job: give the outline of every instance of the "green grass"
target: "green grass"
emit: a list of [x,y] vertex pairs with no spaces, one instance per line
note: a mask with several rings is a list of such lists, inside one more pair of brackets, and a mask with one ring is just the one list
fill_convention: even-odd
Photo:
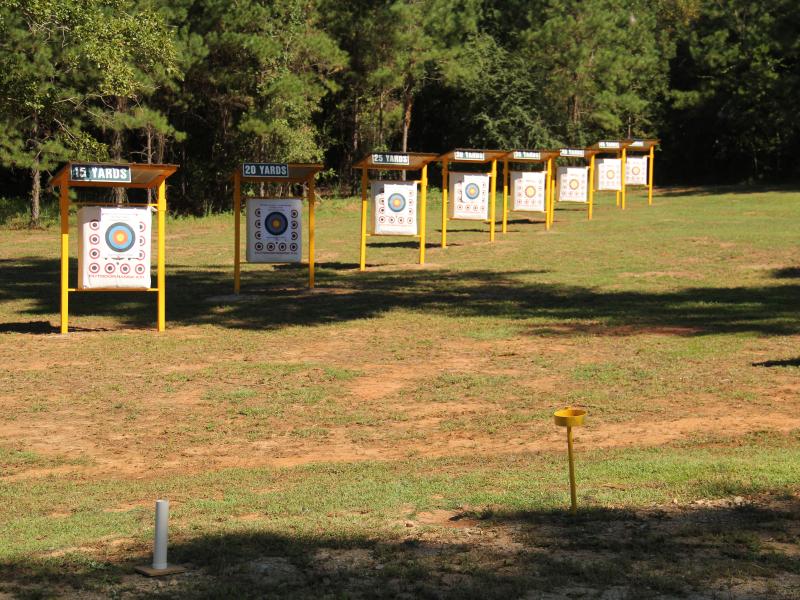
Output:
[[[90,595],[102,597],[394,597],[505,598],[540,592],[631,598],[700,596],[794,598],[800,574],[796,504],[800,474],[796,376],[800,367],[800,314],[797,309],[800,251],[792,224],[800,218],[800,193],[712,190],[658,196],[650,209],[637,191],[625,213],[614,208],[612,196],[601,193],[592,223],[578,207],[559,206],[553,231],[513,214],[508,233],[489,245],[485,224],[450,222],[447,249],[439,248],[438,193],[430,195],[427,267],[417,267],[414,240],[370,237],[366,273],[358,272],[358,203],[353,199],[324,199],[318,210],[318,290],[308,293],[304,267],[243,265],[242,299],[231,298],[232,215],[168,219],[168,333],[154,335],[155,301],[131,294],[72,296],[69,337],[53,334],[58,320],[58,225],[49,217],[37,231],[21,229],[20,203],[0,202],[0,437],[0,592],[31,598]],[[171,560],[189,565],[190,574],[165,587],[125,576],[134,564],[146,562],[152,531],[152,502],[162,496],[172,500]],[[563,433],[552,425],[552,410],[571,404],[588,408],[587,426],[576,435],[579,515],[570,517]]]

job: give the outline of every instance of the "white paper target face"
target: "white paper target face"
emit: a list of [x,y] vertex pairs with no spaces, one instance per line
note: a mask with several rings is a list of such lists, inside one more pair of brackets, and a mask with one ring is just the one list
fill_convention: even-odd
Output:
[[588,167],[559,167],[557,171],[558,189],[558,197],[559,201],[568,201],[586,203],[588,202]]
[[545,196],[546,174],[542,171],[525,171],[521,172],[513,171],[510,174],[512,191],[513,205],[512,210],[516,211],[545,212]]
[[621,159],[603,158],[596,160],[595,171],[595,189],[602,191],[621,191],[622,187],[621,175],[622,173],[622,166]]
[[152,220],[150,208],[83,207],[78,210],[78,289],[146,289],[151,287],[150,265],[151,261],[151,230]]
[[374,181],[371,185],[371,193],[373,200],[373,233],[377,235],[417,235],[418,231],[417,216],[417,184],[412,182],[382,181]]
[[648,156],[629,156],[626,160],[626,185],[648,185]]
[[454,219],[479,220],[487,220],[489,215],[489,192],[490,176],[482,174],[458,173],[450,173],[450,190],[451,200],[449,209],[450,217]]
[[302,199],[247,199],[247,261],[255,263],[285,263],[300,262],[302,258],[301,236],[302,230]]

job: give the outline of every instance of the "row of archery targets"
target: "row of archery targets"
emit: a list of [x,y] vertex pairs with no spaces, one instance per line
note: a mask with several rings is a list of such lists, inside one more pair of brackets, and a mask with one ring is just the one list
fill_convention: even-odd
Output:
[[[367,239],[371,236],[411,236],[419,240],[419,264],[424,264],[426,251],[428,167],[436,162],[442,165],[441,247],[446,247],[449,220],[487,222],[490,242],[495,240],[498,173],[501,166],[502,204],[501,231],[506,234],[509,212],[542,213],[546,229],[552,228],[556,202],[585,204],[589,220],[592,216],[595,190],[616,192],[616,204],[624,210],[628,186],[645,186],[648,191],[648,204],[652,204],[654,151],[659,140],[601,141],[590,148],[565,148],[558,150],[517,150],[511,151],[456,149],[442,155],[423,153],[371,153],[354,165],[361,173],[360,271],[366,269]],[[166,179],[178,169],[177,165],[69,163],[54,176],[52,186],[60,188],[61,238],[61,333],[68,332],[69,297],[71,293],[104,291],[136,291],[157,293],[157,330],[165,330],[165,245]],[[245,259],[247,263],[300,263],[303,256],[303,219],[307,213],[309,288],[315,285],[315,177],[324,167],[318,164],[257,163],[244,163],[233,175],[234,249],[234,292],[239,294],[242,259],[242,203],[246,204]],[[81,201],[71,199],[70,188],[116,188],[149,189],[146,202],[119,205],[111,202]],[[78,270],[76,287],[69,287],[69,208],[78,205]],[[242,188],[249,184],[258,184],[260,191],[275,183],[283,193],[270,197],[247,197]],[[152,241],[156,240],[156,286],[151,285]],[[408,173],[419,173],[419,179],[406,179]],[[402,178],[388,176],[392,172],[402,172]],[[378,172],[378,178],[370,180],[370,172]]]

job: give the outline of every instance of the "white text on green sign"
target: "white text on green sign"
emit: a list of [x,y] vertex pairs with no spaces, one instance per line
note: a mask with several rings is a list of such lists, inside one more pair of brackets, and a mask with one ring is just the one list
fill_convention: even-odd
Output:
[[629,145],[632,147],[639,148],[644,146],[644,141],[642,140],[635,140]]
[[242,167],[242,173],[244,177],[259,177],[268,178],[272,177],[287,178],[289,175],[289,171],[288,164],[284,163],[244,163]]
[[456,150],[454,153],[454,160],[477,160],[481,161],[485,160],[485,155],[483,152],[473,151],[462,151]]
[[536,151],[519,150],[521,151],[513,151],[513,159],[541,160],[541,152]]
[[409,155],[404,154],[374,153],[372,156],[372,162],[375,164],[398,165],[410,165]]
[[619,149],[620,145],[618,141],[602,141],[600,142],[599,143],[599,148],[604,149]]
[[131,170],[129,166],[114,166],[95,164],[71,164],[70,180],[74,181],[95,182],[120,183],[131,183]]
[[585,157],[585,151],[582,149],[573,149],[567,148],[560,150],[560,156],[565,157]]

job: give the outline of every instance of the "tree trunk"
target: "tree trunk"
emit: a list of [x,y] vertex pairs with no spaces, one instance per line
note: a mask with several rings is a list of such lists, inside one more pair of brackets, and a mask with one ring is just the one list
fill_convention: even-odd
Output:
[[[402,146],[401,148],[404,153],[408,151],[408,139],[412,116],[413,96],[409,88],[408,87],[404,95],[404,108],[402,134]],[[401,178],[404,182],[407,177],[407,173],[404,169],[401,174]]]
[[40,226],[40,208],[41,186],[41,171],[40,171],[38,159],[37,158],[31,170],[32,177],[31,200],[31,212],[29,226],[30,228],[34,228]]
[[[122,162],[123,137],[123,133],[121,129],[115,126],[113,130],[111,150],[112,152],[112,157],[115,162]],[[113,196],[115,204],[123,204],[126,200],[126,189],[118,186],[113,189]],[[115,109],[116,113],[124,113],[127,109],[127,100],[119,95],[116,99],[116,105]]]

